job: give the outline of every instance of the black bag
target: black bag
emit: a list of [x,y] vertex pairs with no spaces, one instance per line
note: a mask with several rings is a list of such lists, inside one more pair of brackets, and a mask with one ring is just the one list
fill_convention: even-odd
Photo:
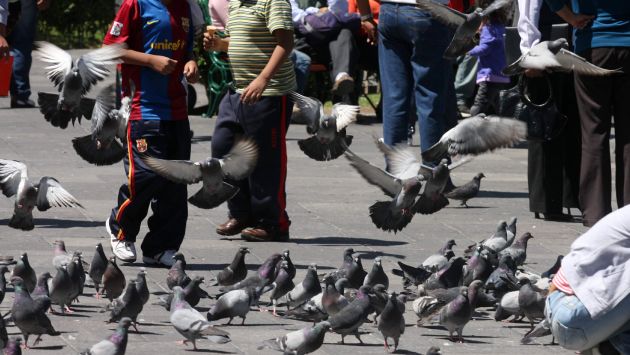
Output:
[[506,117],[513,117],[527,124],[527,140],[548,141],[552,140],[561,134],[567,122],[567,117],[563,114],[559,112],[555,104],[553,90],[550,78],[546,74],[545,77],[549,94],[548,98],[543,103],[533,103],[530,97],[527,84],[528,80],[524,75],[521,75],[517,85],[509,89],[500,91],[500,102],[498,115]]

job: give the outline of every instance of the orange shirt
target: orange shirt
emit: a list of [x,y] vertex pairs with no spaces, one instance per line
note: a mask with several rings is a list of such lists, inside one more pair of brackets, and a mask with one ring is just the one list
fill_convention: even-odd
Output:
[[[380,1],[376,0],[369,0],[371,11],[373,15],[374,19],[375,22],[378,23],[378,17],[380,9]],[[357,13],[358,9],[356,0],[348,0],[348,12],[351,13]]]

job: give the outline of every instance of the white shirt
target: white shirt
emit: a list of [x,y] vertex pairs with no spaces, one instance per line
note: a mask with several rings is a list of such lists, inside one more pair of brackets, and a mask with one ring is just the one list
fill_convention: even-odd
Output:
[[530,48],[540,42],[541,34],[538,28],[539,19],[543,0],[518,0],[519,17],[517,25],[518,32],[521,39],[520,44],[520,49],[523,54],[529,51]]

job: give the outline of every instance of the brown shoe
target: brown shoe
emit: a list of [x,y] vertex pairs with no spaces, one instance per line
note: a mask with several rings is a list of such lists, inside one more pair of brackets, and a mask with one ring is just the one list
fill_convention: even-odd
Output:
[[248,220],[242,219],[230,218],[229,220],[217,227],[216,232],[217,234],[225,236],[232,236],[238,234],[250,225]]
[[332,94],[338,96],[343,96],[350,93],[354,92],[355,86],[354,80],[351,76],[347,74],[343,74],[338,80],[336,80],[332,88]]
[[283,232],[273,228],[254,227],[256,228],[248,228],[244,229],[241,233],[241,238],[247,241],[252,242],[285,242],[289,241],[289,232],[287,231]]

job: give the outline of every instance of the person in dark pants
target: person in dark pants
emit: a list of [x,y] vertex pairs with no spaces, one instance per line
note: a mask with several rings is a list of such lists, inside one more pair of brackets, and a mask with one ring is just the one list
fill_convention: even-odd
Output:
[[[536,218],[543,218],[547,220],[568,221],[572,219],[571,215],[563,213],[562,208],[579,208],[578,199],[578,194],[580,163],[580,137],[578,116],[572,80],[573,74],[554,73],[544,75],[550,75],[555,103],[559,111],[567,117],[567,123],[560,135],[549,141],[528,141],[528,173],[529,205],[530,211],[534,212]],[[561,22],[559,18],[553,14],[542,0],[519,2],[520,17],[518,23],[519,34],[521,38],[521,51],[525,52],[540,41],[549,40],[551,35],[552,24]],[[543,73],[530,70],[525,73],[529,79],[528,87],[533,102],[544,102],[549,96],[549,91],[546,79],[541,77]],[[533,22],[539,11],[540,15],[538,23]],[[570,37],[568,32],[563,37]]]
[[194,82],[198,79],[198,69],[192,54],[194,32],[190,6],[187,1],[161,0],[124,0],[104,40],[104,44],[125,43],[128,48],[122,58],[122,85],[123,95],[133,95],[130,115],[127,131],[127,143],[128,155],[123,159],[128,182],[121,186],[118,196],[118,203],[106,221],[106,228],[114,255],[122,261],[131,262],[136,260],[135,240],[150,205],[153,214],[148,221],[149,231],[142,242],[143,263],[169,266],[174,263],[173,257],[184,239],[187,216],[187,186],[170,182],[156,174],[142,162],[141,155],[148,155],[163,159],[190,160],[190,130],[187,113],[187,102],[185,81]]
[[204,34],[204,49],[210,50],[228,51],[236,89],[226,93],[220,104],[212,140],[212,156],[218,158],[227,154],[238,137],[245,135],[255,140],[259,150],[258,162],[252,174],[244,181],[228,181],[241,189],[228,203],[229,214],[227,221],[217,227],[216,233],[227,236],[239,234],[247,241],[288,241],[290,221],[286,209],[286,198],[285,185],[287,170],[286,136],[293,105],[287,94],[296,89],[295,73],[289,57],[294,44],[291,6],[287,0],[230,0],[227,38],[223,39]]

